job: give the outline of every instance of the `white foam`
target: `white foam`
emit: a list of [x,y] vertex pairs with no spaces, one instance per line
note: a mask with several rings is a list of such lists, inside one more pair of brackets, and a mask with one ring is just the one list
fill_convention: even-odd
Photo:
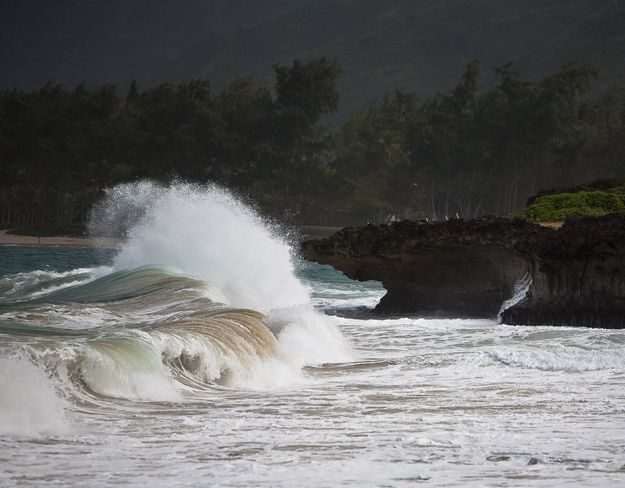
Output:
[[298,367],[317,364],[348,361],[354,358],[354,353],[351,346],[334,323],[334,319],[321,314],[313,310],[311,306],[297,306],[273,311],[266,319],[267,325],[277,336],[281,354],[290,363]]
[[560,346],[558,347],[543,347],[539,349],[495,348],[487,351],[487,356],[491,359],[509,366],[513,367],[546,371],[556,371],[577,372],[616,369],[625,370],[625,357],[620,349],[614,350],[589,350],[568,346]]
[[517,282],[514,287],[513,294],[511,297],[503,302],[497,315],[498,322],[501,322],[503,313],[507,310],[520,302],[525,299],[530,288],[532,284],[532,278],[530,273],[526,273],[526,275]]
[[19,436],[30,436],[44,434],[61,434],[66,433],[71,429],[65,417],[63,401],[57,396],[53,384],[43,371],[27,360],[16,357],[0,358],[0,433]]

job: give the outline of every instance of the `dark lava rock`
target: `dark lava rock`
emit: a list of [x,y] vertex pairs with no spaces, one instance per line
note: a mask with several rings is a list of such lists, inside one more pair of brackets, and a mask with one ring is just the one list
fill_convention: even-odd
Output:
[[354,280],[379,280],[388,291],[375,310],[381,313],[407,313],[430,316],[494,318],[505,300],[512,296],[515,284],[529,272],[533,280],[526,298],[503,313],[503,321],[508,324],[585,326],[625,328],[625,215],[612,215],[606,217],[569,220],[558,232],[523,220],[488,217],[465,221],[461,219],[434,223],[409,221],[345,229],[325,239],[302,243],[302,253],[306,259],[332,265]]
[[382,313],[416,313],[428,316],[481,317],[493,318],[497,315],[502,303],[512,295],[514,286],[529,270],[528,262],[515,251],[517,246],[528,246],[536,234],[554,232],[526,221],[489,217],[465,221],[460,219],[444,222],[403,221],[387,225],[370,225],[358,228],[347,228],[323,240],[305,242],[302,247],[303,255],[307,259],[334,266],[353,279],[381,281],[387,292],[375,310]]
[[530,264],[532,282],[526,298],[503,313],[502,318],[505,323],[533,325],[560,325],[611,328],[625,328],[625,215],[616,214],[598,218],[583,218],[567,220],[559,231],[550,235],[546,234],[519,246],[519,252]]

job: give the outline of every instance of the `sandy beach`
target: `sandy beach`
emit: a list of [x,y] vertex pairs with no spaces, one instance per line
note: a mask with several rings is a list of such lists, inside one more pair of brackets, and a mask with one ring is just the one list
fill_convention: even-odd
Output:
[[7,234],[8,230],[0,230],[0,245],[36,246],[72,246],[95,247],[115,247],[119,244],[119,240],[111,238],[94,238],[71,236],[57,236],[45,237],[18,235]]

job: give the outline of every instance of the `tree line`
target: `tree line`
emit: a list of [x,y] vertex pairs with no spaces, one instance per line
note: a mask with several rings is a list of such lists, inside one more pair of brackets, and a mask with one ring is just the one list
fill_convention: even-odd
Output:
[[294,223],[345,225],[384,221],[394,218],[419,218],[472,217],[484,214],[505,215],[523,206],[528,197],[542,188],[575,184],[598,178],[621,178],[625,176],[625,85],[611,85],[598,90],[596,69],[586,65],[570,65],[539,80],[529,80],[510,64],[494,67],[497,81],[493,86],[481,87],[479,61],[471,61],[455,89],[424,100],[412,93],[394,92],[343,122],[331,124],[329,116],[338,109],[340,66],[323,58],[274,67],[275,81],[273,88],[249,77],[235,79],[219,93],[213,90],[209,81],[200,79],[180,84],[164,83],[141,89],[134,80],[125,94],[113,84],[91,89],[83,84],[72,89],[50,82],[35,91],[0,90],[0,225],[39,232],[80,232],[92,206],[106,188],[122,182],[146,178],[162,181],[178,179],[200,183],[211,182],[227,187],[254,204],[266,215]]
[[452,218],[457,215],[468,218],[486,214],[506,215],[524,206],[529,197],[544,188],[567,186],[601,178],[622,179],[625,175],[625,85],[611,85],[602,90],[596,90],[597,71],[589,65],[570,65],[537,81],[528,80],[510,64],[494,67],[498,82],[493,87],[480,88],[480,61],[473,61],[467,67],[462,79],[452,91],[421,101],[414,94],[397,92],[387,96],[364,113],[354,116],[343,125],[339,132],[337,167],[357,187],[371,190],[360,194],[369,213],[379,210],[378,221],[389,215],[404,217]]

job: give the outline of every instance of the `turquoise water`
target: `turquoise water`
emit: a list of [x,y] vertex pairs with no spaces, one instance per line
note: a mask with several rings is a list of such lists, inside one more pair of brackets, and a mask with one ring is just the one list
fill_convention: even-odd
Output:
[[115,252],[111,249],[98,249],[90,247],[68,247],[52,246],[48,247],[38,246],[0,246],[0,276],[37,270],[47,270],[61,272],[79,268],[94,267],[110,264]]

